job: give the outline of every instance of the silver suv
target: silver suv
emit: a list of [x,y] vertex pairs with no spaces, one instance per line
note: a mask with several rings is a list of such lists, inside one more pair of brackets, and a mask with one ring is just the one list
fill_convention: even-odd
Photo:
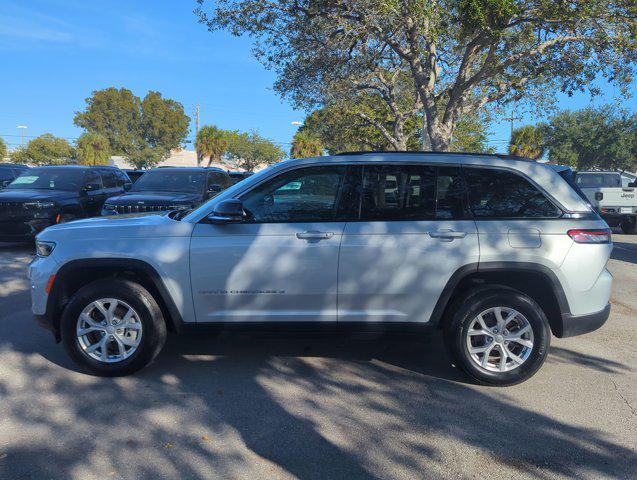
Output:
[[99,375],[122,375],[136,371],[151,362],[161,350],[168,331],[179,332],[240,327],[294,328],[423,333],[430,328],[442,328],[454,363],[479,382],[507,386],[531,377],[548,355],[550,336],[566,337],[596,330],[608,319],[612,277],[606,268],[612,247],[610,229],[569,181],[568,172],[533,162],[496,155],[403,153],[364,153],[285,161],[245,179],[194,210],[87,219],[49,227],[37,237],[37,255],[30,267],[33,312],[38,322],[50,329],[75,361]]

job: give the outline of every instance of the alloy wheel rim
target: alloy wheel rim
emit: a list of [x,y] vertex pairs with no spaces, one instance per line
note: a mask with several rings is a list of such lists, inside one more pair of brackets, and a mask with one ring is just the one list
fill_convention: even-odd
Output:
[[76,337],[81,350],[86,356],[103,363],[115,363],[126,359],[133,355],[139,346],[142,336],[142,325],[139,315],[131,306],[121,300],[113,298],[102,298],[92,302],[83,309],[78,318],[76,325]]
[[534,345],[534,334],[530,323],[524,315],[510,307],[496,306],[483,311],[470,322],[466,334],[466,346],[472,360],[478,367],[491,372],[509,372],[518,368],[526,362],[530,356]]

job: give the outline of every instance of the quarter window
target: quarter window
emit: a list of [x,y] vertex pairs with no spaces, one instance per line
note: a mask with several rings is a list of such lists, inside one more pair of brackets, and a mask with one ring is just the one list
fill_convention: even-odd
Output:
[[561,212],[553,203],[546,198],[544,194],[523,177],[510,172],[492,169],[480,168],[469,168],[465,169],[469,190],[469,197],[470,207],[475,217],[480,218],[554,218],[560,216]]
[[260,223],[347,221],[356,217],[358,205],[353,169],[347,166],[322,166],[299,169],[284,173],[269,181],[265,182],[246,194],[242,199],[247,221]]

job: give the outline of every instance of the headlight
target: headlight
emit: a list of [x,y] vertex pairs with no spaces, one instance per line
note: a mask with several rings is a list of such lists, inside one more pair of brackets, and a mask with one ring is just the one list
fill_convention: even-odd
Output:
[[25,208],[42,209],[46,209],[55,207],[55,203],[53,202],[39,202],[35,201],[37,202],[28,202],[23,204]]
[[56,244],[52,242],[47,242],[36,240],[36,254],[41,257],[47,257],[51,254],[54,249]]
[[169,210],[185,210],[189,208],[191,208],[187,205],[173,205],[168,207]]
[[103,207],[104,210],[110,211],[114,211],[117,209],[116,205],[110,204],[104,204]]

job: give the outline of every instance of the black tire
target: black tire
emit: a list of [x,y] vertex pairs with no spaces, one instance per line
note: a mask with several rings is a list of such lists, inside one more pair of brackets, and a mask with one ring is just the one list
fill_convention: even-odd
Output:
[[[92,373],[101,376],[121,376],[130,374],[139,370],[151,363],[160,352],[165,342],[167,333],[166,325],[160,308],[151,294],[142,286],[129,280],[111,279],[101,279],[93,282],[83,287],[75,293],[65,308],[61,320],[60,328],[63,343],[66,350],[75,363]],[[92,302],[102,298],[113,298],[125,302],[137,312],[142,326],[142,336],[136,351],[129,357],[114,363],[105,363],[89,357],[80,346],[76,334],[77,321],[84,308]]]
[[[451,313],[451,318],[445,329],[445,339],[447,350],[451,355],[453,362],[475,381],[482,384],[498,386],[509,386],[525,381],[535,374],[542,365],[547,357],[550,345],[550,330],[549,323],[544,312],[536,302],[526,295],[516,290],[498,286],[480,288],[473,292],[466,298],[456,304]],[[530,354],[524,363],[513,370],[501,372],[490,371],[480,366],[472,359],[467,346],[467,331],[477,315],[490,308],[500,306],[514,309],[522,314],[528,321],[532,329],[534,339]]]
[[620,226],[624,234],[633,234],[637,233],[637,219],[633,219],[632,221],[628,219],[622,222]]

